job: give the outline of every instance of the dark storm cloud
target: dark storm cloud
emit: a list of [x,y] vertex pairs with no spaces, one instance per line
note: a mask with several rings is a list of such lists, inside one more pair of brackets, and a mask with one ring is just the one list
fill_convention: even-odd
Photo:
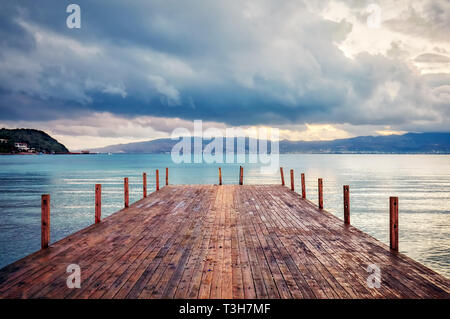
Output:
[[105,111],[126,116],[147,115],[209,120],[236,125],[316,122],[321,123],[386,124],[405,123],[424,120],[432,122],[441,116],[445,95],[423,79],[400,61],[379,55],[360,54],[353,59],[347,58],[337,46],[353,28],[345,19],[339,23],[326,20],[308,10],[301,1],[132,1],[92,1],[76,1],[82,8],[82,29],[67,29],[65,8],[71,1],[2,1],[0,26],[0,118],[9,120],[46,119],[72,116],[89,111]]

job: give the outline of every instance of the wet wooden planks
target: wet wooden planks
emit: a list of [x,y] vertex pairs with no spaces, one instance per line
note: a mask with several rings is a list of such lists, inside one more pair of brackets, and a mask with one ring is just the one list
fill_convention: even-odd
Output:
[[[0,298],[449,298],[450,285],[449,280],[403,255],[391,252],[388,247],[316,206],[285,187],[274,185],[235,185],[213,186],[167,186],[125,209],[38,252],[16,262],[0,270]],[[81,267],[81,289],[69,289],[66,284],[67,276],[66,269],[72,263]],[[366,270],[368,266],[380,268],[380,288],[370,288],[371,273]]]

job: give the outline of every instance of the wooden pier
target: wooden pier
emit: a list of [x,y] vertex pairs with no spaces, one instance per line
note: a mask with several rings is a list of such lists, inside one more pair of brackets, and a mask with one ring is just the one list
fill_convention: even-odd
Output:
[[[143,199],[100,221],[100,213],[97,212],[96,223],[0,270],[0,298],[450,298],[450,281],[444,277],[371,237],[317,206],[285,186],[277,185],[193,185],[177,186],[169,185],[148,195]],[[81,271],[81,288],[67,288],[67,266],[77,264]],[[380,280],[377,288],[377,273]]]

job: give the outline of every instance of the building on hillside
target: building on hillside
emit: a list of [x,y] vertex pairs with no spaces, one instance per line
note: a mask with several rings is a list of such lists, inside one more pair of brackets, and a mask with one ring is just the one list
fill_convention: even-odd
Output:
[[0,139],[0,144],[4,144],[8,143],[8,139]]
[[28,151],[29,149],[29,148],[27,143],[17,142],[15,143],[14,144],[15,148],[20,151]]

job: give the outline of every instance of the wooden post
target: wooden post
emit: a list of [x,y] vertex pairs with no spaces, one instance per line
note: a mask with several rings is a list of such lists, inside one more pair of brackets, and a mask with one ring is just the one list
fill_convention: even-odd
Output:
[[291,188],[292,191],[294,191],[294,171],[292,168],[290,171]]
[[280,168],[281,182],[282,186],[285,186],[285,182],[284,177],[283,169],[281,166]]
[[124,207],[127,208],[129,207],[129,182],[128,178],[124,178]]
[[143,173],[143,198],[146,198],[147,196],[147,177],[146,173]]
[[168,176],[169,172],[168,167],[166,167],[166,185],[165,183],[166,186],[169,185],[168,178],[169,174]]
[[44,249],[48,247],[50,239],[50,195],[48,194],[44,194],[41,198],[41,248]]
[[318,195],[319,209],[323,209],[323,183],[322,178],[319,178],[318,181]]
[[219,185],[222,185],[222,178],[221,167],[219,167]]
[[240,166],[240,176],[239,185],[243,185],[243,168],[244,167]]
[[349,187],[348,185],[344,185],[343,188],[344,210],[344,223],[346,224],[350,224],[350,206],[349,191]]
[[159,171],[157,168],[156,173],[156,189],[158,192],[159,188]]
[[301,173],[301,180],[302,194],[302,198],[305,199],[306,199],[306,193],[305,178],[305,174],[303,173]]
[[101,219],[101,184],[96,184],[95,187],[95,223],[100,223]]
[[398,197],[390,197],[390,248],[396,251],[398,251]]

